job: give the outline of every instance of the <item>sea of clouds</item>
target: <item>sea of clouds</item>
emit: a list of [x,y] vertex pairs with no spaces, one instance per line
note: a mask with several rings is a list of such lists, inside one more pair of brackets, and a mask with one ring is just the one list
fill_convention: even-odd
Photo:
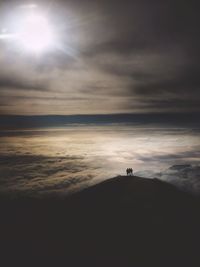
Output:
[[143,177],[152,178],[156,177],[174,184],[188,191],[199,194],[200,192],[200,152],[199,131],[194,129],[159,128],[151,127],[146,128],[129,125],[89,126],[78,126],[73,126],[58,128],[29,130],[1,133],[0,142],[0,192],[39,195],[50,194],[57,194],[64,195],[118,175],[124,175],[127,167],[132,167],[136,175]]
[[166,169],[160,172],[154,172],[149,170],[138,172],[136,174],[142,177],[151,178],[158,178],[162,180],[166,181],[175,185],[182,190],[195,194],[199,195],[200,193],[200,165],[183,164],[181,165],[173,165]]

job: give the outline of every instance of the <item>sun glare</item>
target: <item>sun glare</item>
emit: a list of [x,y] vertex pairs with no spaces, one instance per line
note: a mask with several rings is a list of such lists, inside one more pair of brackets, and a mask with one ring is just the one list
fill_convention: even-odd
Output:
[[46,13],[43,13],[38,10],[37,6],[29,5],[27,6],[23,6],[23,9],[19,10],[15,15],[11,16],[7,22],[8,28],[6,26],[0,30],[0,39],[6,41],[12,40],[12,45],[14,44],[16,48],[21,51],[35,54],[39,54],[47,52],[56,48],[56,44],[57,40],[55,32],[55,29],[50,22],[49,18]]
[[19,30],[18,35],[18,40],[25,49],[29,51],[39,53],[43,52],[52,48],[54,44],[54,35],[53,33],[50,25],[47,18],[41,15],[31,14],[33,15],[28,16],[22,20]]

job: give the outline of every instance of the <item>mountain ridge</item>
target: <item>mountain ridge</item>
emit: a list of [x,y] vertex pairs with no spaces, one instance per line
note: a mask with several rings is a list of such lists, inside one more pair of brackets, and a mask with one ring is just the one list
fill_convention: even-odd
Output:
[[61,199],[57,198],[31,199],[26,197],[7,201],[0,201],[1,213],[0,227],[2,262],[6,261],[4,266],[29,266],[64,266],[77,267],[81,266],[132,267],[141,267],[152,266],[156,267],[199,266],[198,246],[199,236],[199,203],[196,198],[189,194],[181,191],[172,185],[157,179],[148,179],[132,176],[119,176],[107,180]]

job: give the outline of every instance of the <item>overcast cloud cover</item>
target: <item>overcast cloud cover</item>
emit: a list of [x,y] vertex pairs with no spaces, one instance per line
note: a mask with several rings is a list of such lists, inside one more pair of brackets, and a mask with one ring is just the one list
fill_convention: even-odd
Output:
[[[200,92],[199,87],[200,83],[199,72],[199,47],[200,43],[199,24],[199,10],[196,1],[156,1],[139,0],[118,2],[112,0],[92,1],[88,0],[66,1],[56,1],[38,1],[38,9],[46,12],[48,10],[49,17],[58,34],[58,44],[56,49],[39,57],[35,57],[26,53],[9,40],[0,40],[0,114],[85,114],[128,113],[164,112],[194,112],[199,111]],[[13,23],[17,21],[25,1],[0,1],[0,30],[5,28],[9,31]]]

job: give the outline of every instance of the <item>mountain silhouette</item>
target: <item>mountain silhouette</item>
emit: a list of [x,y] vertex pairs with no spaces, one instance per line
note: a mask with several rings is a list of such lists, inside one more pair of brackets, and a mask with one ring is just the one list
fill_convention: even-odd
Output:
[[66,266],[75,267],[79,266],[108,267],[142,267],[151,266],[158,267],[200,266],[199,251],[199,213],[200,203],[198,198],[179,190],[174,186],[156,179],[148,179],[131,176],[118,176],[78,192],[65,198],[47,197],[38,199],[24,196],[12,199],[5,196],[0,198],[1,217],[0,228],[1,258],[2,266]]

